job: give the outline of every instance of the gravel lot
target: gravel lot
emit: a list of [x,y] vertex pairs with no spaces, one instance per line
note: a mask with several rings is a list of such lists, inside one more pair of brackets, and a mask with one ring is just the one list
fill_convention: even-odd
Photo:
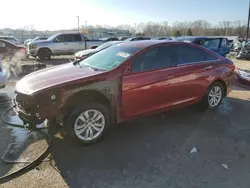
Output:
[[[102,141],[88,147],[79,147],[63,139],[59,131],[55,134],[51,151],[54,159],[49,162],[43,162],[39,167],[28,172],[21,176],[1,185],[0,187],[52,187],[95,188],[100,187],[115,188],[132,187],[139,188],[144,187],[156,188],[160,187],[169,188],[250,188],[250,182],[250,123],[250,90],[245,89],[235,86],[234,89],[217,110],[213,111],[200,112],[194,107],[170,111],[163,114],[138,119],[114,126],[107,134]],[[0,152],[2,156],[9,143],[24,142],[27,132],[0,126]],[[0,99],[13,97],[14,82],[0,92]],[[0,175],[4,175],[11,170],[19,168],[23,165],[7,165],[0,161]],[[250,70],[250,62],[234,60],[236,66],[246,70]],[[31,153],[29,148],[27,158],[34,158],[42,150],[39,144]],[[8,107],[1,107],[0,114],[2,114]],[[195,146],[198,151],[194,153],[189,152]],[[53,66],[54,61],[48,63]],[[56,60],[59,65],[61,60]]]

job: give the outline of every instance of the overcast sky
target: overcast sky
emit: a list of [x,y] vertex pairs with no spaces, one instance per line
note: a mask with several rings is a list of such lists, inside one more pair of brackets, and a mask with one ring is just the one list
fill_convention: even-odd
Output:
[[33,24],[37,30],[44,30],[69,29],[77,27],[77,14],[80,18],[80,25],[85,25],[86,20],[88,25],[105,24],[115,26],[121,24],[131,24],[152,21],[167,21],[171,23],[175,21],[182,21],[186,20],[190,21],[195,20],[206,20],[213,24],[223,20],[247,20],[248,12],[248,6],[249,0],[38,0],[1,0],[0,23],[0,28],[20,28],[24,26]]

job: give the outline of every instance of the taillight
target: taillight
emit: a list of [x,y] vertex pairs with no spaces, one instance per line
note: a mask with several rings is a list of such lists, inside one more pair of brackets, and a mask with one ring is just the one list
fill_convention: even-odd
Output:
[[229,58],[224,58],[224,61],[231,70],[232,68],[232,71],[234,71],[236,67],[235,66],[232,60],[228,59]]
[[26,51],[26,49],[24,48],[20,48],[20,50],[19,51],[23,53],[27,52]]
[[228,65],[229,67],[230,68],[234,71],[236,67],[235,66],[234,64],[230,64]]

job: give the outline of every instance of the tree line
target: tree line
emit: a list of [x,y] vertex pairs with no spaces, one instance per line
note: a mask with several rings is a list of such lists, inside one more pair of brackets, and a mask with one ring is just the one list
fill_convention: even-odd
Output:
[[233,36],[246,37],[247,25],[245,21],[238,20],[236,21],[221,21],[215,25],[210,24],[207,20],[197,20],[193,21],[181,21],[172,23],[171,25],[166,22],[149,22],[137,24],[134,24],[134,26],[128,25],[119,25],[115,28],[129,30],[132,35],[155,36],[157,37],[162,36],[193,36],[191,35],[198,36]]

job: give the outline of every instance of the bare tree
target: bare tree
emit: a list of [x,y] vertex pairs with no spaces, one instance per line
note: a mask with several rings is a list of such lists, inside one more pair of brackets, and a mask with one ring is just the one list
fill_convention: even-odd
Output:
[[21,34],[21,38],[23,42],[24,40],[24,33],[28,31],[28,26],[25,26],[23,27],[17,30],[19,30]]
[[29,26],[28,25],[27,29],[34,38],[35,36],[35,34],[36,30],[34,25],[33,24]]
[[221,31],[220,35],[227,36],[228,35],[228,31],[231,25],[231,22],[229,21],[222,21],[220,22],[219,23],[219,27]]
[[239,20],[234,22],[235,34],[236,35],[240,37],[245,37],[246,29],[246,23],[242,21]]

